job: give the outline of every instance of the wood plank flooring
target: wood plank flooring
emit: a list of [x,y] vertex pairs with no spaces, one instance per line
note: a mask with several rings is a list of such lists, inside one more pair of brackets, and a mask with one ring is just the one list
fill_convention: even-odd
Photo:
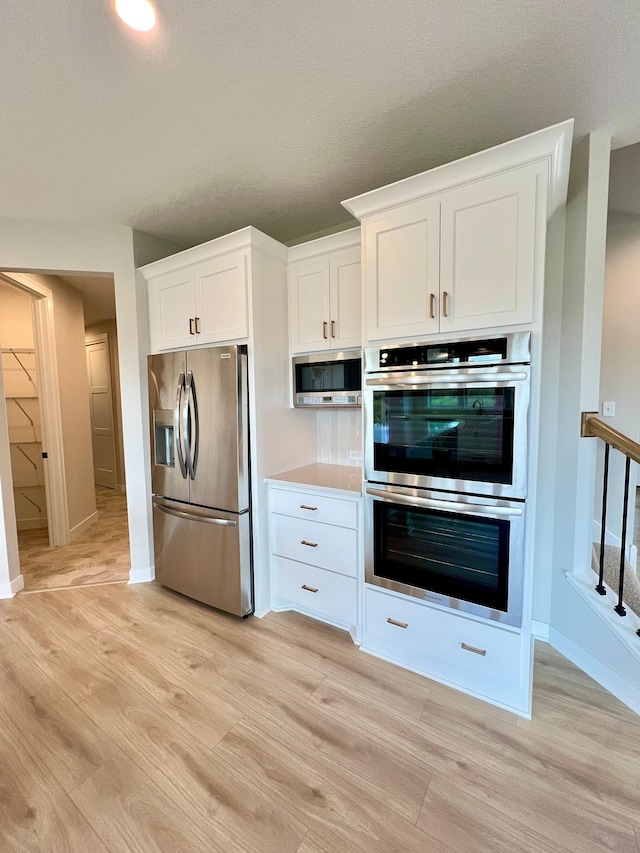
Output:
[[54,548],[49,548],[47,528],[20,531],[18,535],[20,566],[25,582],[25,590],[29,592],[44,589],[52,589],[101,583],[127,582],[129,578],[130,556],[126,496],[104,487],[96,487],[96,503],[98,518],[84,533],[67,545]]
[[442,853],[453,851],[524,853],[609,851],[640,853],[640,719],[547,646],[537,647],[533,721],[526,721],[360,652],[347,634],[290,612],[242,622],[149,584],[140,586],[106,585],[21,595],[0,605],[0,850],[93,853],[203,851],[210,853]]

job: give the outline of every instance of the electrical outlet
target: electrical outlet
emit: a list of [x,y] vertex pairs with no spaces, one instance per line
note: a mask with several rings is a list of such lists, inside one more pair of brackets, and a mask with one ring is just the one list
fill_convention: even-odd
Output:
[[603,417],[615,417],[615,402],[603,402],[602,407],[602,413]]
[[362,451],[358,450],[349,450],[349,464],[361,464],[362,460]]

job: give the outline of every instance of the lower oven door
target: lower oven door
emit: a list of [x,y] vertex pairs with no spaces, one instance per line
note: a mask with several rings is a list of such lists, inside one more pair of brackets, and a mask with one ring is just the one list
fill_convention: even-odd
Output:
[[369,484],[366,489],[365,528],[365,580],[369,583],[512,626],[521,626],[524,546],[524,502],[519,502]]

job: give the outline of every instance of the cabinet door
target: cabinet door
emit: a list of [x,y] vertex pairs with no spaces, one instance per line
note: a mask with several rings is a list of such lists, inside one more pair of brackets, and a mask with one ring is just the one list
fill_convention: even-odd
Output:
[[189,322],[195,317],[195,292],[193,267],[187,268],[152,279],[148,282],[151,348],[153,352],[192,345],[196,342],[194,331],[194,324]]
[[439,202],[430,198],[407,205],[383,219],[374,220],[364,226],[365,266],[366,334],[368,340],[381,340],[410,336],[420,337],[438,331],[439,247]]
[[326,258],[313,258],[292,263],[289,267],[290,345],[292,354],[329,350],[331,345],[329,300],[330,290],[330,261]]
[[248,334],[247,309],[248,274],[248,253],[243,251],[226,254],[197,265],[195,274],[196,296],[196,312],[198,335],[198,343],[213,343],[246,338]]
[[536,164],[462,186],[441,196],[440,331],[459,331],[532,322],[536,238],[536,215],[537,177],[542,167]]
[[332,254],[330,260],[330,332],[332,349],[338,349],[361,346],[361,253],[360,246],[353,246]]

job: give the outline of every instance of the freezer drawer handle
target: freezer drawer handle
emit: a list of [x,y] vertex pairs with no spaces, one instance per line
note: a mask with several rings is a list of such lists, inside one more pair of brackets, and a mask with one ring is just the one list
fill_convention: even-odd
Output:
[[302,539],[300,544],[311,547],[315,548],[318,547],[318,543],[313,543]]
[[305,505],[300,505],[300,508],[305,510],[312,511],[317,511],[318,507]]
[[170,508],[154,501],[153,506],[162,511],[170,515],[195,521],[214,524],[221,526],[237,526],[237,522],[233,520],[214,518],[196,515]]
[[487,650],[472,646],[462,642],[460,644],[461,649],[471,652],[484,657],[487,653]]
[[312,593],[316,593],[318,592],[318,588],[311,587],[305,584],[303,584],[301,588],[302,589],[306,591],[308,591]]

